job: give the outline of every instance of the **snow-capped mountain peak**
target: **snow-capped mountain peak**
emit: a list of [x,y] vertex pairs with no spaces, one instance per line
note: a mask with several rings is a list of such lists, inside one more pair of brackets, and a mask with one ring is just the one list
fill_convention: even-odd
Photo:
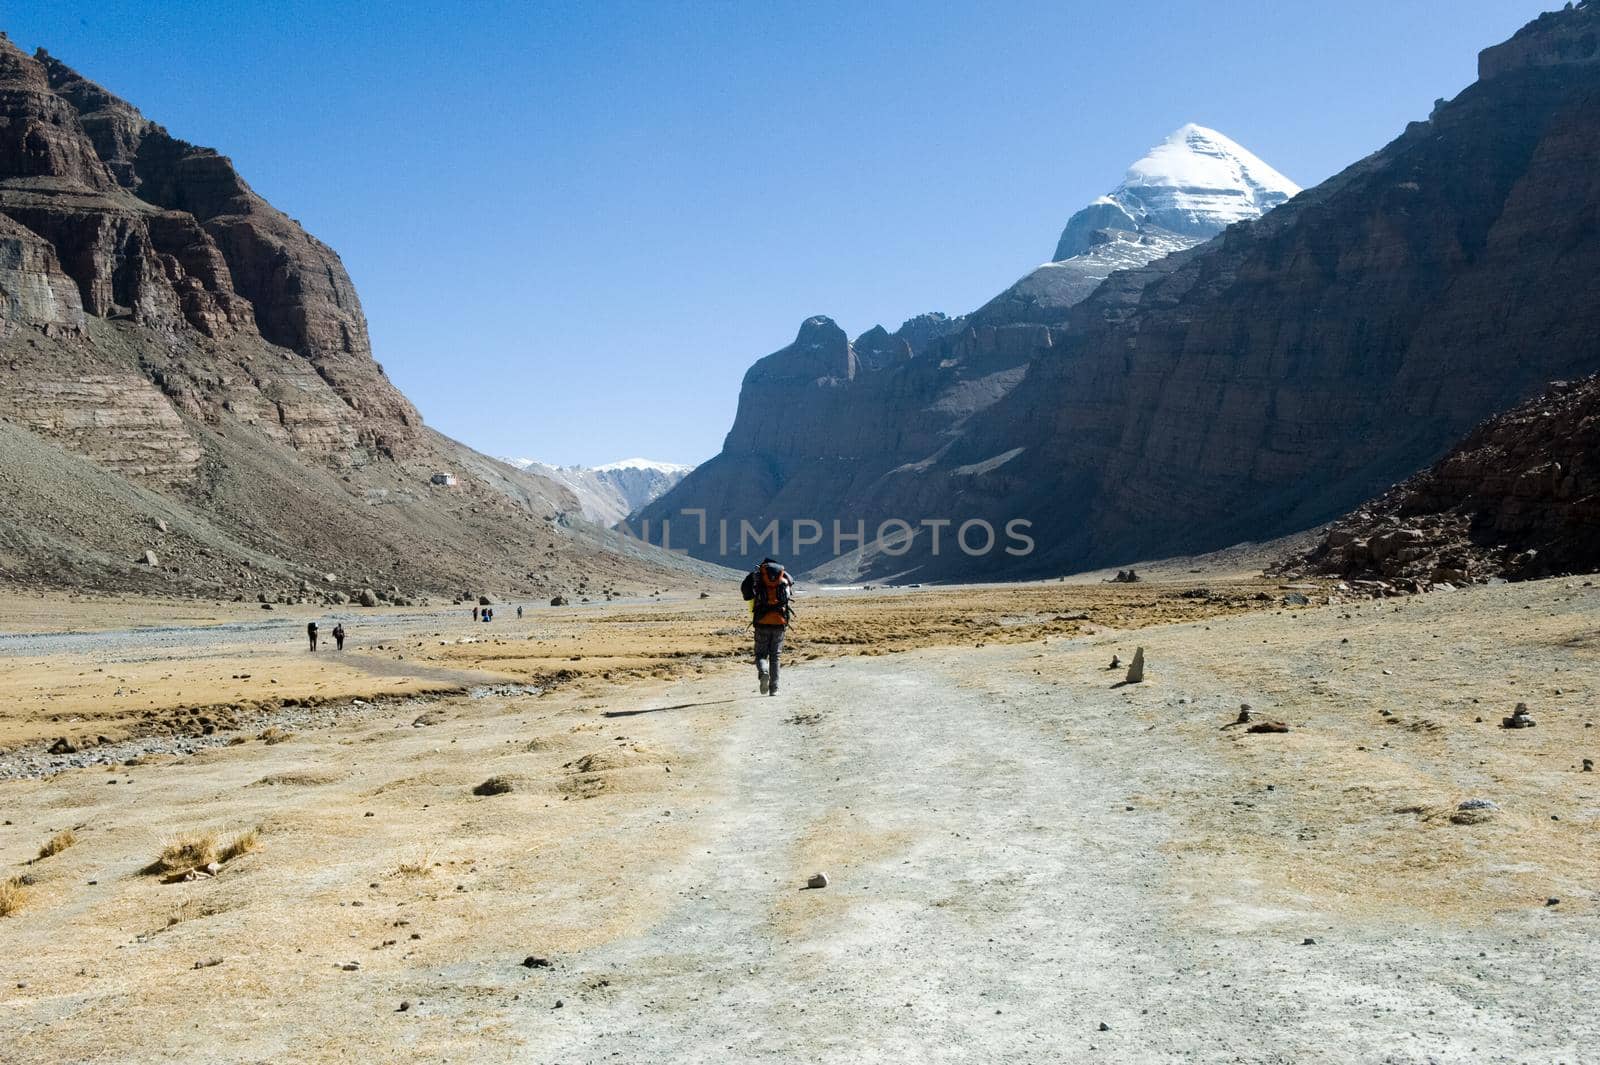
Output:
[[1175,131],[1129,167],[1121,185],[1074,215],[1064,230],[1053,260],[1059,261],[1079,255],[1104,242],[1102,233],[1122,231],[1145,234],[1153,230],[1193,239],[1208,239],[1232,223],[1256,218],[1300,192],[1299,186],[1226,135],[1190,122]]

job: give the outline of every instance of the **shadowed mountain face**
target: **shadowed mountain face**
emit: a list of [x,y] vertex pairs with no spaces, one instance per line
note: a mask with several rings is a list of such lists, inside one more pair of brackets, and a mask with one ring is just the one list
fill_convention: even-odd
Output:
[[567,488],[494,462],[430,431],[372,357],[362,306],[337,254],[254,193],[223,155],[176,139],[131,106],[42,52],[30,57],[0,37],[0,427],[7,463],[0,475],[0,579],[53,586],[125,588],[205,594],[317,594],[375,589],[572,588],[578,568],[615,573],[677,565],[603,532],[564,525],[556,516],[577,506]]
[[[1479,81],[1374,155],[1253,222],[1239,223],[1206,244],[1112,276],[1081,303],[1049,316],[991,307],[888,373],[864,374],[837,331],[809,324],[795,345],[752,367],[726,449],[646,512],[658,520],[701,506],[714,518],[784,523],[781,554],[832,576],[922,579],[1046,574],[1281,535],[1330,518],[1434,460],[1473,425],[1555,380],[1599,369],[1600,175],[1600,70],[1592,44],[1600,17],[1586,6],[1548,15],[1483,57]],[[937,552],[929,528],[887,552],[869,535],[888,520],[1030,521],[1031,552],[952,550],[948,529]],[[869,547],[835,562],[830,540],[796,550],[787,523],[806,518],[868,527]]]

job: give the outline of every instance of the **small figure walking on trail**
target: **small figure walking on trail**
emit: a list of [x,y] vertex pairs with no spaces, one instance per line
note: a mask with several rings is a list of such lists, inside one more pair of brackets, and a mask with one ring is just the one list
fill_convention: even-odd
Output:
[[310,621],[307,626],[307,633],[309,644],[309,648],[312,653],[317,652],[318,634],[318,624],[314,621]]
[[523,605],[518,605],[516,609],[516,615],[519,620],[523,617]]
[[472,610],[472,620],[475,622],[479,621],[480,613],[480,608],[475,605]]
[[345,630],[341,622],[336,624],[332,632],[336,642],[336,648],[339,652],[343,650],[346,634]]
[[781,564],[770,558],[764,558],[760,565],[744,578],[741,587],[743,598],[752,603],[752,619],[759,692],[771,696],[778,694],[780,656],[787,627],[792,617],[790,601],[792,581]]

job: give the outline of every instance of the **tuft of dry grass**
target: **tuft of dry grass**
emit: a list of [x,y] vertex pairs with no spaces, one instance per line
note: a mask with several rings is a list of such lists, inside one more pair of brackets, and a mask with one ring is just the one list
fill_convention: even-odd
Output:
[[72,846],[78,841],[74,831],[69,828],[57,833],[39,849],[38,859],[45,859],[61,852]]
[[0,881],[0,917],[10,916],[18,912],[24,905],[28,894],[27,887],[19,877],[11,877]]
[[253,828],[238,834],[223,847],[218,858],[220,862],[225,863],[243,855],[250,853],[258,848],[260,840],[259,829]]
[[293,733],[277,726],[269,726],[258,734],[258,739],[269,745],[273,745],[287,741],[292,737]]
[[420,877],[430,875],[433,866],[431,850],[421,847],[413,857],[403,862],[396,867],[394,875],[404,877]]
[[165,845],[157,859],[143,871],[149,874],[172,874],[203,867],[217,860],[217,841],[213,832],[179,837]]

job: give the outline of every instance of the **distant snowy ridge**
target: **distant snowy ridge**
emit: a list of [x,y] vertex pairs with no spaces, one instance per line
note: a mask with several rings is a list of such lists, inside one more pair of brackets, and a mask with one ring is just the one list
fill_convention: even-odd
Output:
[[675,486],[694,466],[633,458],[594,467],[574,466],[553,466],[528,458],[504,458],[504,462],[519,469],[532,471],[566,484],[578,498],[582,515],[589,521],[608,527],[613,526]]
[[670,475],[675,474],[685,474],[693,469],[694,465],[677,464],[639,458],[631,458],[590,468],[597,472],[607,472],[631,469],[648,470]]

